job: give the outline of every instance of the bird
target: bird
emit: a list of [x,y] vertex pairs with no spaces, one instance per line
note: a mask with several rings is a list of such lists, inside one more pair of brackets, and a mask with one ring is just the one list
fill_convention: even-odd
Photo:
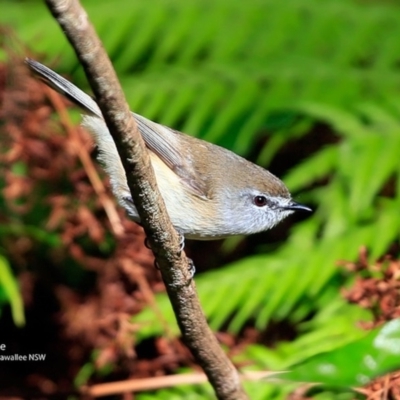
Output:
[[[148,151],[159,189],[164,201],[173,226],[185,239],[200,240],[216,240],[236,235],[249,235],[270,229],[295,211],[312,211],[309,207],[295,202],[285,184],[278,178],[267,170],[222,147],[180,132],[152,121],[133,112],[139,130]],[[131,219],[140,224],[140,218],[129,189],[124,168],[115,144],[96,101],[76,86],[46,66],[27,57],[26,62],[29,68],[45,83],[69,99],[83,111],[82,125],[91,133],[99,150],[99,158],[109,176],[113,193],[119,203],[126,211]]]

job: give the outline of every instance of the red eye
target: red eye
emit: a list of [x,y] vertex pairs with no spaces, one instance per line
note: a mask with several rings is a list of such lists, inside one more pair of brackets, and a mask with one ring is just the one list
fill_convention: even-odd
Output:
[[254,199],[254,204],[259,207],[261,207],[265,206],[268,202],[267,198],[264,196],[255,196]]

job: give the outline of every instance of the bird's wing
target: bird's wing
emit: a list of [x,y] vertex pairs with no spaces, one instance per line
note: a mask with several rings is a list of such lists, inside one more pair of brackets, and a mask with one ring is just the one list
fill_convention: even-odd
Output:
[[[208,199],[208,192],[206,180],[200,179],[197,175],[193,165],[193,160],[185,159],[182,155],[181,147],[182,139],[182,134],[162,125],[153,122],[137,114],[134,114],[140,132],[148,149],[154,153],[173,171],[180,177],[183,184],[196,196],[204,199]],[[30,69],[45,83],[80,107],[86,114],[98,117],[103,119],[101,111],[94,99],[70,82],[46,66],[34,60],[26,58],[26,62]]]

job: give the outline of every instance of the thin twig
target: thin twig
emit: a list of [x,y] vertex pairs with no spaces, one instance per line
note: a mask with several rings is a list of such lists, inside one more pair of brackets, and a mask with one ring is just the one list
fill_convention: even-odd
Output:
[[[89,387],[83,388],[82,392],[91,397],[100,397],[119,394],[127,392],[135,392],[155,390],[163,388],[174,387],[178,385],[192,385],[201,384],[207,382],[207,377],[205,374],[197,373],[191,373],[187,374],[183,374],[148,378],[127,380],[101,384],[97,384]],[[242,375],[242,380],[257,381],[264,379],[274,377],[282,372],[260,371],[250,371]]]

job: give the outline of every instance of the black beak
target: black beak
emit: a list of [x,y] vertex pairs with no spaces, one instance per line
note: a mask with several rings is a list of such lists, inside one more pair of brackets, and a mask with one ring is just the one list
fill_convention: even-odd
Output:
[[282,207],[281,208],[285,210],[302,211],[311,212],[312,210],[312,209],[308,207],[293,201],[286,206]]

